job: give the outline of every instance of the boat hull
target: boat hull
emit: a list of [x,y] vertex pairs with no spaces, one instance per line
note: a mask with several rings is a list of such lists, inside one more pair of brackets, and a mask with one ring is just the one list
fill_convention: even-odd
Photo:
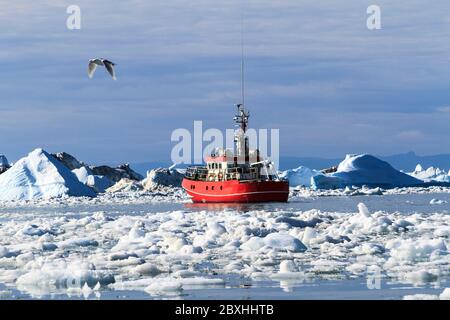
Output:
[[287,202],[289,194],[289,185],[287,181],[246,181],[232,180],[212,182],[205,181],[191,180],[184,177],[182,184],[183,187],[194,203],[239,203],[262,202]]

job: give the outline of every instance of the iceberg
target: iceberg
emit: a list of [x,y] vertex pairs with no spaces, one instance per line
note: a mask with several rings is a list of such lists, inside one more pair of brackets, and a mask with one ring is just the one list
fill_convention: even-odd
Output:
[[102,176],[106,177],[114,183],[118,182],[124,178],[133,180],[140,181],[145,178],[139,174],[132,169],[128,164],[122,164],[115,168],[110,167],[105,165],[99,166],[90,166],[89,168],[93,175]]
[[368,154],[363,154],[359,155],[348,155],[339,165],[336,172],[328,174],[320,174],[316,175],[311,178],[311,184],[314,189],[334,189],[355,186],[365,186],[387,188],[419,186],[424,184],[423,181],[395,169],[388,163]]
[[303,166],[296,167],[298,168],[283,171],[279,174],[280,178],[289,180],[289,185],[292,187],[302,186],[309,187],[311,186],[311,178],[316,175],[321,173],[320,172]]
[[424,181],[427,182],[450,182],[450,169],[448,173],[444,171],[439,168],[436,168],[432,166],[425,170],[423,168],[419,163],[415,168],[414,172],[408,173],[411,176]]
[[151,170],[147,172],[147,176],[142,182],[142,186],[143,184],[145,190],[153,190],[157,189],[161,186],[162,187],[180,187],[183,179],[183,174],[178,171],[172,167],[170,168],[159,168]]
[[25,157],[16,162],[10,169],[0,176],[0,200],[28,200],[40,198],[46,198],[44,199],[66,196],[87,196],[91,197],[95,196],[95,192],[91,189],[79,181],[75,174],[54,157],[42,149],[36,149]]

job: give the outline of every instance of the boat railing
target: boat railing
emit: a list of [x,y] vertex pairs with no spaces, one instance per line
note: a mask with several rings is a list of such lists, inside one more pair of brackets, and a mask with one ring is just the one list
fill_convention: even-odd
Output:
[[211,173],[207,167],[201,166],[194,166],[186,168],[185,177],[190,180],[211,181],[235,180],[239,180],[243,179],[247,180],[274,180],[268,174],[267,177],[261,172],[259,167],[252,167],[248,168],[236,167],[228,168],[222,171],[222,173]]
[[186,178],[194,180],[206,180],[208,174],[208,170],[206,167],[198,166],[192,166],[194,167],[189,167],[186,169],[185,176]]

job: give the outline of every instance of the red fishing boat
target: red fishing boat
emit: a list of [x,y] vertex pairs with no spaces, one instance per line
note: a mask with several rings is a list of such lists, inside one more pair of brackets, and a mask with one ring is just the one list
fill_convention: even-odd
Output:
[[216,149],[206,160],[206,166],[196,166],[187,168],[182,185],[194,203],[236,203],[259,202],[287,202],[289,193],[289,182],[279,178],[272,162],[261,159],[259,150],[250,150],[248,137],[246,133],[249,115],[242,104],[237,104],[238,112],[234,119],[240,128],[235,133],[234,143],[236,152],[226,149]]

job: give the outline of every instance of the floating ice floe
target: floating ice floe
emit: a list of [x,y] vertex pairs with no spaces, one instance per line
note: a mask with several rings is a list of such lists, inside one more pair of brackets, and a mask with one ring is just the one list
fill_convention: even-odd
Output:
[[318,189],[333,189],[365,185],[371,187],[393,188],[398,187],[419,186],[423,184],[423,181],[401,172],[395,169],[386,162],[379,159],[371,155],[365,154],[360,155],[348,155],[339,165],[336,172],[328,174],[320,174],[316,175],[311,178],[313,188]]
[[[362,203],[350,211],[322,211],[315,209],[304,211],[287,207],[283,209],[265,209],[257,206],[242,212],[232,208],[225,210],[182,210],[115,214],[115,202],[133,201],[119,193],[111,193],[93,199],[81,198],[74,204],[84,206],[81,214],[66,213],[69,207],[64,201],[60,210],[52,204],[49,212],[28,214],[31,208],[25,205],[23,215],[16,205],[11,212],[4,206],[0,213],[0,282],[37,297],[55,293],[78,295],[94,295],[96,286],[100,290],[140,290],[154,296],[168,296],[179,295],[189,289],[227,285],[231,276],[237,276],[247,283],[263,279],[279,281],[282,288],[289,290],[291,282],[324,279],[342,279],[365,276],[370,268],[377,267],[383,279],[393,282],[417,285],[446,283],[450,276],[450,262],[448,248],[450,222],[448,213],[441,211],[424,214],[376,211]],[[99,210],[98,203],[109,205],[111,215]],[[136,201],[151,201],[142,192]],[[4,219],[14,214],[14,219]]]
[[95,196],[95,192],[91,189],[80,182],[74,174],[60,162],[55,158],[42,149],[36,149],[23,158],[18,161],[7,171],[0,175],[0,200],[27,200],[39,198],[50,198],[66,196]]
[[430,200],[430,204],[433,204],[431,205],[435,204],[439,205],[441,204],[445,204],[448,202],[444,200],[441,200],[433,198],[434,199]]

